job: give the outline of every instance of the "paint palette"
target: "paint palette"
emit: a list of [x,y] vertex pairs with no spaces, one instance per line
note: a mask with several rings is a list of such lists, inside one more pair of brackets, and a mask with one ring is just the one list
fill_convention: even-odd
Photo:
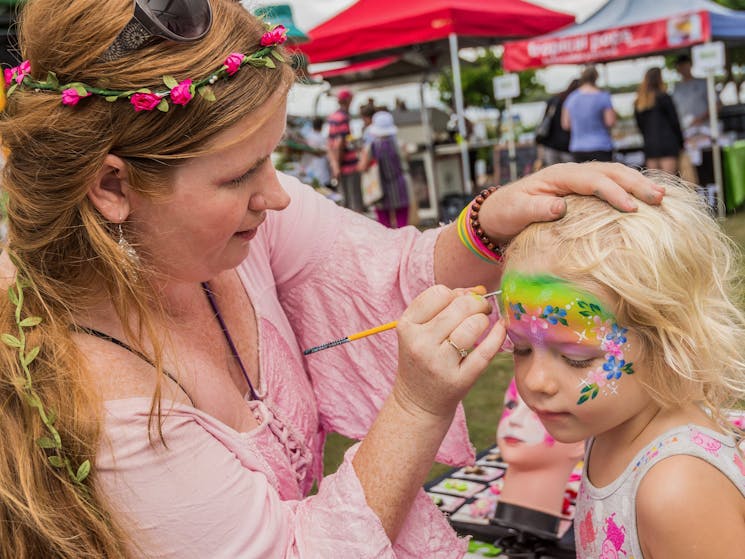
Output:
[[477,493],[485,489],[486,485],[479,483],[463,479],[449,477],[442,480],[437,484],[429,488],[428,491],[435,493],[442,493],[444,494],[467,498],[473,497]]
[[484,483],[490,483],[504,476],[505,470],[501,468],[492,467],[476,464],[477,465],[464,467],[451,474],[451,477],[476,481]]
[[444,513],[451,513],[461,507],[466,500],[464,497],[457,497],[448,495],[433,493],[427,493],[437,507]]

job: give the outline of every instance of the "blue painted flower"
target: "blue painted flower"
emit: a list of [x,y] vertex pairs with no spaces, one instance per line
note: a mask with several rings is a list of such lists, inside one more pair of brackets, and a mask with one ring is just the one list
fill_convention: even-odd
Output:
[[625,364],[625,360],[621,359],[617,359],[613,356],[609,356],[608,360],[603,365],[603,370],[607,372],[606,378],[609,380],[615,379],[619,379],[622,375],[622,370]]
[[567,325],[566,317],[567,313],[566,309],[558,307],[555,307],[551,305],[547,305],[541,317],[546,319],[550,324],[555,325],[558,323],[562,323],[563,325]]
[[621,345],[627,342],[627,339],[625,335],[627,331],[627,328],[619,327],[615,322],[612,326],[612,330],[606,335],[605,339],[611,341],[615,342],[617,345]]

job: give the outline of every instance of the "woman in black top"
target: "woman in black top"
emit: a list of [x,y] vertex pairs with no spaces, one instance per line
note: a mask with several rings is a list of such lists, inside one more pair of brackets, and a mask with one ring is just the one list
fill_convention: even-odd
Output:
[[579,79],[574,79],[565,90],[551,97],[547,102],[543,120],[549,119],[550,124],[545,136],[536,135],[537,153],[535,168],[537,170],[545,166],[549,166],[557,163],[570,162],[574,160],[569,151],[570,132],[561,127],[561,116],[563,104],[568,95],[579,87]]
[[642,82],[639,87],[635,104],[635,118],[644,140],[645,166],[651,169],[661,169],[673,174],[677,173],[678,156],[683,146],[683,137],[676,110],[671,97],[666,91],[660,68],[654,67],[647,71]]

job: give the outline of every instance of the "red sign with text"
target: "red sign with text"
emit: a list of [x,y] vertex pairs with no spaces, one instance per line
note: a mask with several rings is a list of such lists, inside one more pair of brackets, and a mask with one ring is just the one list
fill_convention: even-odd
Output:
[[506,43],[503,58],[503,65],[506,71],[518,71],[527,69],[544,67],[556,64],[581,64],[606,61],[647,55],[706,42],[712,36],[708,11],[683,14],[665,19],[607,29],[586,34],[518,41]]

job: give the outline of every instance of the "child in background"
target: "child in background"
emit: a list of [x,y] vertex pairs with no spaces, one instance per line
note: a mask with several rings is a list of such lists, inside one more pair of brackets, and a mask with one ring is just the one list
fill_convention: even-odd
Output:
[[637,213],[620,213],[596,198],[570,196],[566,216],[557,222],[532,225],[514,239],[506,251],[506,265],[502,280],[504,318],[514,349],[515,376],[520,394],[556,440],[567,443],[589,439],[575,518],[576,549],[579,558],[741,558],[745,544],[745,462],[739,446],[741,431],[727,423],[720,410],[745,399],[745,318],[734,303],[733,284],[738,271],[731,242],[714,222],[696,193],[668,175],[654,175],[655,181],[667,183],[667,193],[660,207],[641,205]]

